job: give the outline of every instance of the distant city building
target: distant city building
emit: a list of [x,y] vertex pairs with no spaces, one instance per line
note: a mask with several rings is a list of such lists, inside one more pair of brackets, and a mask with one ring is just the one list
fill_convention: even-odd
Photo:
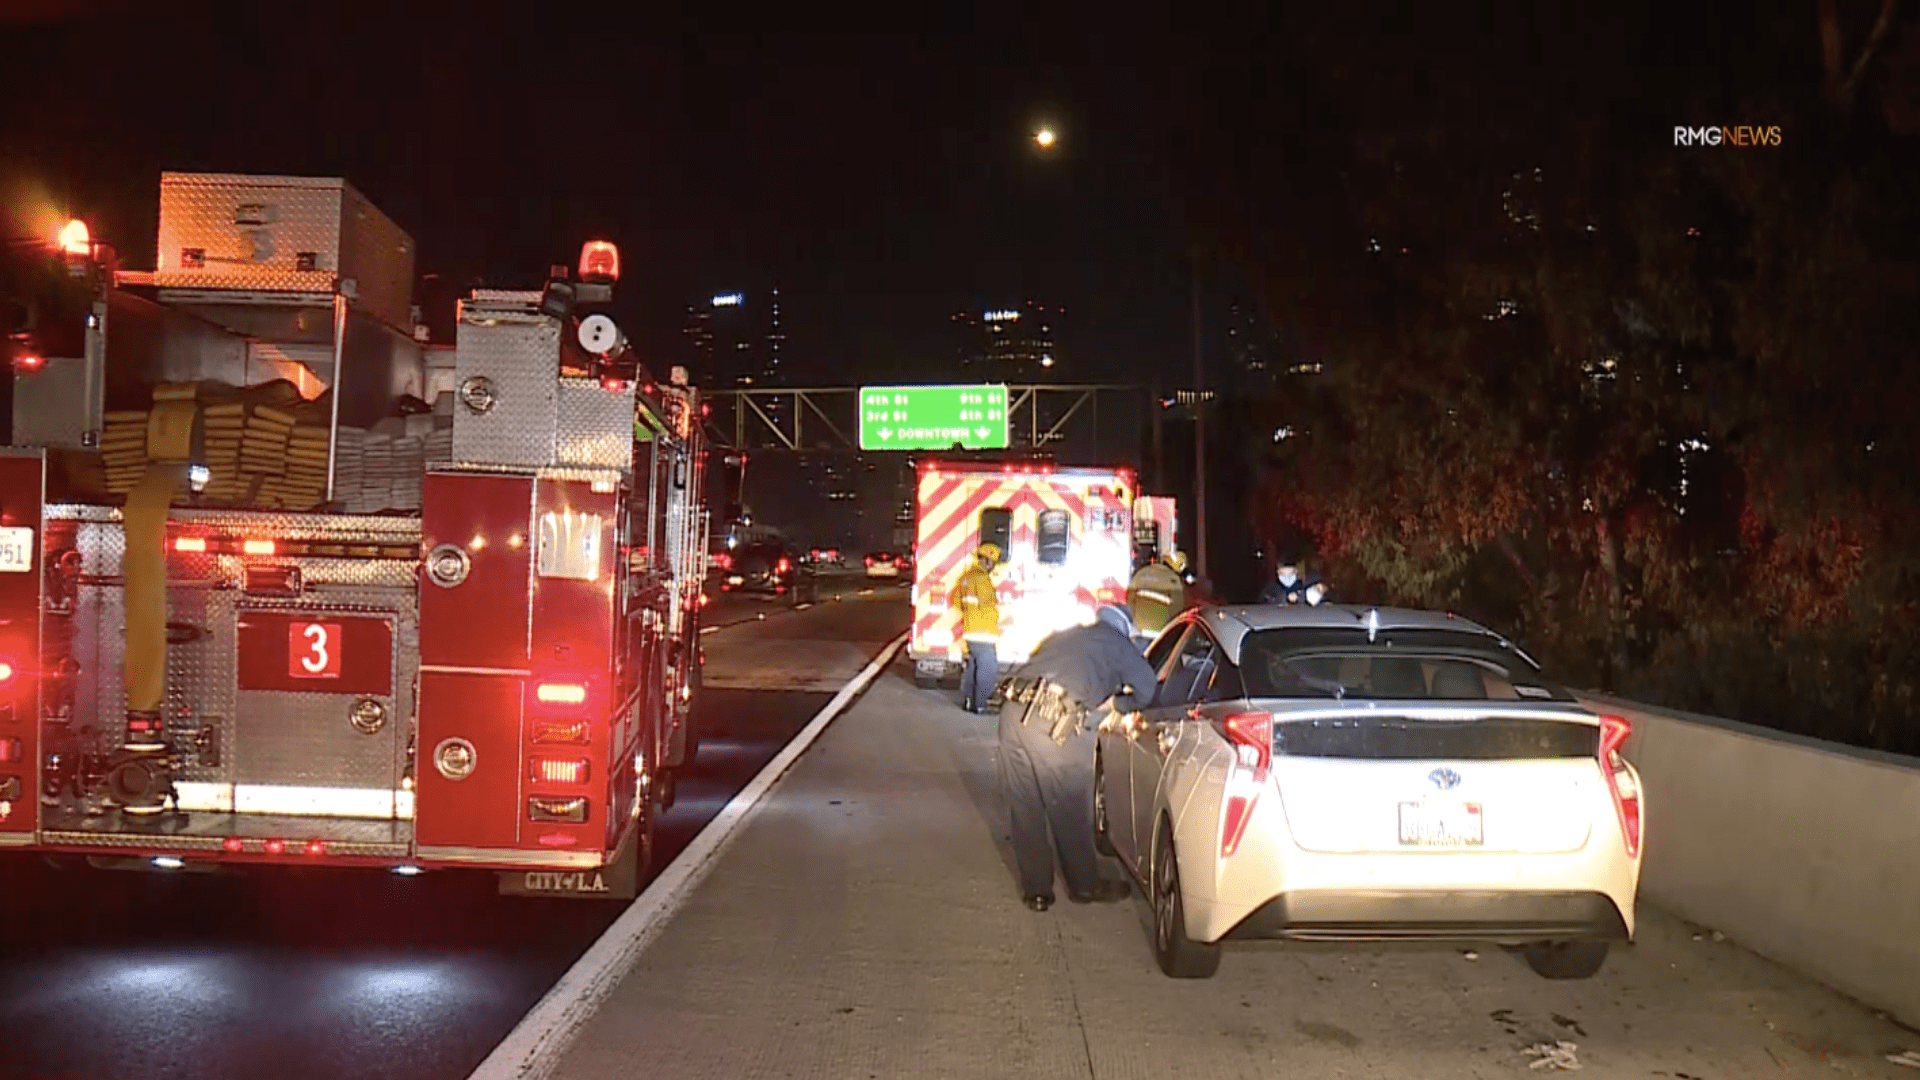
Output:
[[1236,299],[1230,305],[1226,323],[1227,382],[1231,389],[1256,391],[1272,388],[1281,372],[1294,373],[1294,365],[1283,367],[1284,347],[1279,337],[1252,305]]
[[1041,383],[1061,380],[1060,358],[1055,345],[1055,325],[1065,309],[1029,301],[1022,306],[986,310],[976,313],[956,313],[951,320],[955,328],[962,380],[968,382]]
[[716,293],[704,301],[688,305],[683,332],[687,340],[690,363],[697,383],[713,388],[744,388],[779,385],[781,377],[781,359],[785,336],[782,330],[779,291],[775,287],[764,297],[764,304],[749,294],[734,292]]

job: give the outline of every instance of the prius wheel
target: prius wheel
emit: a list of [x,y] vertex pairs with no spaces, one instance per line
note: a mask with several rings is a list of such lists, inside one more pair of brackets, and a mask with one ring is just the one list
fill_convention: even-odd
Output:
[[1572,942],[1539,942],[1525,946],[1525,957],[1530,967],[1542,977],[1555,980],[1582,980],[1591,978],[1599,972],[1608,954],[1610,943],[1603,941],[1576,941]]
[[1184,906],[1176,853],[1171,831],[1163,822],[1159,832],[1153,888],[1156,961],[1163,973],[1169,977],[1194,979],[1211,977],[1217,972],[1220,961],[1219,945],[1193,941],[1187,934],[1184,921]]
[[1110,838],[1104,784],[1104,766],[1103,755],[1097,752],[1094,779],[1093,806],[1094,810],[1094,845],[1099,854],[1109,857],[1118,857]]

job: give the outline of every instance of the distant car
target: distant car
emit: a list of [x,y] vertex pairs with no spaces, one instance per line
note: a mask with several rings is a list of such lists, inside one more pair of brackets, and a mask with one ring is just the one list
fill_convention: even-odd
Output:
[[844,565],[844,559],[839,549],[834,547],[814,548],[810,550],[808,558],[809,563],[816,566],[831,567],[839,567]]
[[1467,940],[1521,946],[1535,972],[1552,979],[1588,978],[1601,968],[1611,942],[1632,940],[1644,818],[1638,772],[1618,754],[1631,729],[1625,719],[1591,713],[1564,689],[1545,680],[1531,657],[1483,626],[1436,612],[1325,606],[1205,607],[1188,612],[1163,631],[1146,653],[1160,678],[1152,704],[1099,733],[1095,776],[1095,841],[1148,893],[1154,912],[1156,960],[1169,977],[1211,977],[1227,940]]
[[801,599],[808,590],[812,580],[811,574],[794,551],[782,544],[764,541],[742,545],[729,554],[723,565],[717,565],[718,584],[722,592],[744,594],[767,594]]
[[890,552],[881,551],[869,554],[865,559],[865,571],[868,578],[898,578],[902,573],[904,568],[899,557]]

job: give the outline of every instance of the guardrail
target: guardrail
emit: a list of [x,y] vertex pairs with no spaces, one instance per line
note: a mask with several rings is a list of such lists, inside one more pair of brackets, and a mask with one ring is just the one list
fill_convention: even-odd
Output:
[[1796,969],[1912,1025],[1920,1027],[1920,759],[1872,751],[1762,729],[1734,721],[1583,693],[1588,707],[1627,716],[1634,730],[1624,752],[1641,773],[1646,801],[1647,837],[1641,892],[1648,900],[1682,918],[1717,929],[1754,951]]

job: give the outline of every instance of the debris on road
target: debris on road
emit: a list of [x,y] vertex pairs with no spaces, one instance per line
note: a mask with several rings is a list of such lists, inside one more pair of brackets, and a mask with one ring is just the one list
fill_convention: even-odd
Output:
[[1554,1042],[1540,1042],[1524,1049],[1523,1053],[1537,1059],[1528,1064],[1531,1071],[1576,1071],[1583,1068],[1576,1057],[1577,1044],[1561,1040]]
[[1478,959],[1479,955],[1476,951],[1468,950],[1463,953],[1464,958],[1469,961],[1474,961]]
[[1898,1053],[1887,1054],[1886,1058],[1889,1062],[1909,1068],[1920,1069],[1920,1051],[1908,1050]]

